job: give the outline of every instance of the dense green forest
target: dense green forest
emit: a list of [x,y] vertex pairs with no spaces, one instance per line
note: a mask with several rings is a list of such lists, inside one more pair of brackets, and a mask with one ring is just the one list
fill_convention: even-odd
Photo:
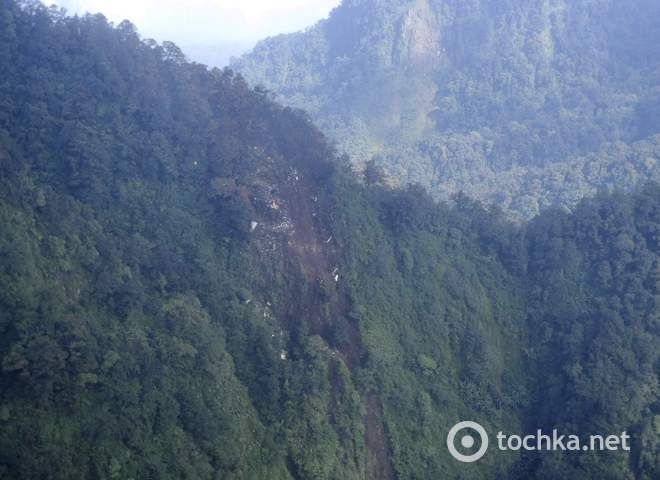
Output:
[[515,218],[530,218],[547,207],[572,208],[580,198],[616,188],[631,189],[649,179],[660,180],[660,22],[660,1],[651,0],[344,0],[327,19],[303,32],[265,39],[251,52],[231,64],[252,84],[262,85],[276,93],[283,103],[308,110],[316,122],[360,168],[372,158],[386,169],[391,184],[421,183],[438,198],[446,200],[459,191],[501,208]]
[[[101,15],[70,16],[32,1],[0,1],[0,478],[15,479],[494,479],[656,479],[660,474],[660,185],[650,183],[630,193],[603,194],[581,202],[572,213],[550,209],[527,224],[511,224],[505,213],[459,194],[451,204],[438,203],[419,186],[390,190],[374,164],[362,181],[303,113],[276,104],[266,90],[250,88],[240,75],[189,62],[175,44],[143,40],[128,21],[113,27]],[[555,428],[580,435],[630,432],[632,451],[525,455],[491,449],[479,463],[461,464],[448,454],[445,442],[449,427],[470,418],[492,431],[522,433]]]

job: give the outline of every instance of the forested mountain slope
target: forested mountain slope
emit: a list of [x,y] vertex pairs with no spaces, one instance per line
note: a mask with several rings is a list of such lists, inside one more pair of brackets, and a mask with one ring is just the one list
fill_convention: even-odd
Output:
[[[175,45],[141,41],[132,24],[109,25],[102,16],[68,17],[33,2],[0,1],[0,477],[11,479],[317,479],[510,478],[656,479],[660,473],[659,433],[660,187],[651,184],[630,195],[603,196],[581,203],[572,215],[550,210],[529,224],[512,226],[503,215],[460,196],[453,207],[436,203],[419,187],[397,190],[356,182],[348,166],[303,115],[282,107],[232,73],[188,63]],[[448,428],[465,418],[479,421],[490,431],[521,433],[556,428],[578,434],[631,432],[632,452],[525,456],[493,449],[475,465],[452,460],[444,444]]]
[[603,189],[630,188],[648,179],[660,179],[660,22],[660,4],[655,0],[344,0],[327,19],[303,32],[266,39],[231,65],[251,83],[263,85],[277,94],[284,103],[308,110],[318,125],[360,166],[372,158],[385,167],[394,184],[420,183],[444,200],[462,189],[471,196],[498,205],[515,217],[529,218],[548,206],[571,207],[581,198]]

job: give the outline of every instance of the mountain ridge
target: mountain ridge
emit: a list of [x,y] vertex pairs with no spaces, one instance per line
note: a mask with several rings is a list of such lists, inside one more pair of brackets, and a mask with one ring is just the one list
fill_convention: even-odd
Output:
[[[373,158],[387,170],[394,184],[420,183],[445,201],[461,190],[478,199],[500,206],[514,217],[528,218],[551,206],[573,207],[577,199],[623,185],[658,179],[659,171],[624,156],[593,158],[607,144],[622,142],[630,147],[643,139],[656,145],[660,124],[653,113],[660,81],[660,59],[653,47],[660,38],[660,32],[650,19],[660,14],[656,2],[578,1],[548,0],[531,2],[423,0],[392,2],[371,0],[366,2],[344,1],[329,17],[304,32],[267,39],[230,65],[254,84],[261,84],[278,95],[280,102],[307,110],[324,132],[352,157],[358,169]],[[623,163],[628,171],[610,180],[577,171],[578,185],[569,192],[556,191],[553,177],[577,162],[588,162],[591,170],[614,169]]]
[[[74,18],[36,2],[0,0],[0,187],[0,477],[11,479],[217,478],[228,479],[514,478],[655,479],[659,469],[660,185],[582,200],[572,213],[549,209],[532,221],[515,225],[495,208],[488,209],[460,194],[452,205],[435,201],[419,186],[391,190],[375,175],[366,185],[304,114],[278,104],[262,89],[251,89],[241,75],[188,62],[175,44],[143,41],[131,23],[112,26],[100,14]],[[469,417],[491,432],[534,433],[538,428],[582,435],[631,432],[634,450],[586,454],[500,452],[494,447],[476,464],[459,464],[446,449],[446,435],[452,425]]]

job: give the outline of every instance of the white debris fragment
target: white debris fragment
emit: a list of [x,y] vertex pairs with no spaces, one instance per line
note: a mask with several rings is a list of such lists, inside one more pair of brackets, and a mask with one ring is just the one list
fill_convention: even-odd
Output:
[[333,236],[331,235],[325,242],[326,244],[330,243],[331,239],[332,241]]
[[335,282],[338,282],[339,280],[339,274],[335,274],[334,278]]
[[272,228],[273,231],[279,233],[287,233],[291,232],[294,228],[294,224],[293,223],[289,218],[285,216],[283,220]]
[[286,350],[281,350],[280,355],[280,359],[282,360],[286,360],[287,358],[287,354]]
[[259,223],[255,221],[251,221],[250,226],[250,231],[252,232],[257,228],[258,224]]

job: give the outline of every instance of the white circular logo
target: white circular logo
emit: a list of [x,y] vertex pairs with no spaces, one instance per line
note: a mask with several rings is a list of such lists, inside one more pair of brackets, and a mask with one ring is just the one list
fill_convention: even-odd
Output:
[[[462,421],[452,427],[449,432],[447,438],[447,447],[451,455],[456,459],[465,463],[470,463],[478,460],[483,457],[487,450],[489,441],[486,430],[478,423],[471,421]],[[470,429],[476,431],[479,435],[481,439],[481,445],[477,452],[471,455],[465,455],[458,452],[454,443],[457,433],[465,429]],[[462,447],[468,449],[474,446],[475,440],[473,436],[469,434],[465,434],[460,441]]]

